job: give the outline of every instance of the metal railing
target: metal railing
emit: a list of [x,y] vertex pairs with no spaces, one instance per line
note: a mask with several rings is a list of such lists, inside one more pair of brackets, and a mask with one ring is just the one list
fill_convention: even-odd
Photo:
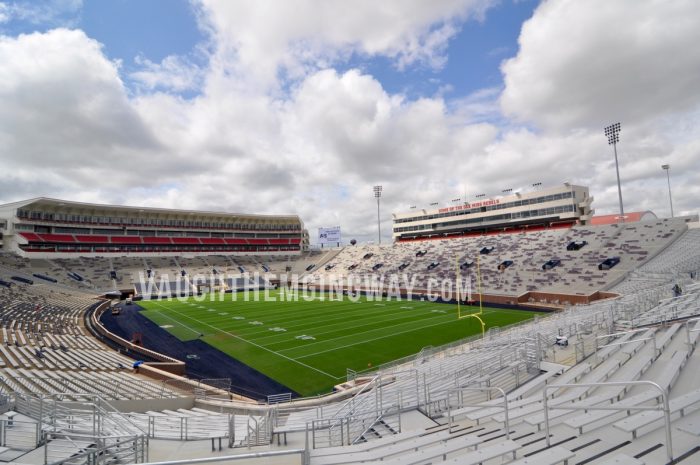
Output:
[[5,447],[11,446],[11,448],[21,450],[30,450],[35,449],[41,440],[41,433],[40,424],[36,422],[11,419],[0,419],[0,446]]
[[[319,419],[308,422],[306,426],[306,435],[311,439],[311,449],[350,445],[356,443],[366,434],[385,419],[385,418],[399,413],[398,403],[389,407],[382,412],[378,414],[373,413],[365,415],[348,416],[338,419]],[[391,435],[400,430],[400,416],[397,416],[399,423],[395,423],[393,426],[389,425],[388,429],[392,430]]]
[[[43,442],[45,449],[45,463],[86,463],[99,455],[99,460],[106,455],[106,449],[115,449],[121,457],[134,457],[135,463],[147,460],[148,437],[146,432],[102,398],[93,394],[72,393],[68,394],[57,394],[41,397],[15,393],[15,410],[37,421],[31,424],[37,429],[32,449]],[[71,462],[68,458],[83,457],[83,451],[86,462]],[[18,432],[15,420],[12,428],[4,428],[8,433],[11,429]],[[21,440],[15,438],[13,445],[21,444]]]
[[584,410],[588,411],[597,410],[628,411],[635,410],[648,410],[663,411],[665,424],[666,442],[667,457],[669,461],[673,461],[673,456],[670,413],[669,400],[666,390],[656,383],[648,380],[641,380],[637,381],[627,381],[592,383],[560,384],[554,385],[548,385],[543,388],[543,408],[545,428],[545,435],[547,447],[551,446],[550,424],[549,417],[548,397],[547,391],[565,388],[596,387],[625,386],[650,386],[659,391],[662,401],[662,405],[650,406],[615,406],[614,404],[599,407],[587,405],[582,405],[578,406],[574,404],[567,405],[561,404],[557,404],[555,408],[558,410]]
[[144,463],[148,458],[148,443],[145,437],[141,436],[128,437],[118,436],[106,436],[95,438],[91,436],[69,435],[61,433],[47,433],[44,448],[44,464],[57,465],[61,464],[80,465],[99,465],[111,463]]
[[288,449],[284,450],[267,451],[224,456],[193,459],[154,462],[150,462],[144,465],[196,465],[223,462],[226,463],[234,461],[241,460],[290,456],[300,455],[302,465],[308,465],[309,461],[308,453],[306,449]]
[[[504,412],[505,420],[504,424],[506,432],[506,438],[510,439],[509,415],[508,404],[508,400],[505,392],[502,388],[493,386],[494,387],[466,387],[448,390],[447,397],[448,395],[448,430],[451,434],[453,423],[452,406],[449,400],[451,392],[457,394],[459,407],[476,407],[480,405],[479,403],[463,403],[463,392],[480,392],[489,393],[493,391],[500,393],[503,401],[502,407]],[[490,395],[487,400],[491,400]]]

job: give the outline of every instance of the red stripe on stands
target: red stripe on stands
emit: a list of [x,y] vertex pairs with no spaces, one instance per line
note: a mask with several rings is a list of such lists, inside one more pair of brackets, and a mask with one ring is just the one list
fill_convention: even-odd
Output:
[[247,243],[245,239],[231,238],[232,239],[227,238],[225,239],[224,239],[226,244],[231,245],[246,245]]
[[172,241],[174,244],[189,245],[200,245],[199,239],[198,238],[176,237],[172,237]]
[[72,243],[76,242],[75,238],[71,235],[63,234],[42,234],[38,235],[45,241],[50,242]]
[[111,240],[112,243],[117,244],[141,244],[141,238],[137,236],[110,236]]
[[76,235],[75,237],[78,242],[83,243],[109,243],[109,236],[97,235]]
[[269,239],[270,246],[271,245],[288,245],[289,243],[289,239],[271,238],[273,239]]
[[221,245],[225,244],[225,242],[223,238],[201,238],[200,240],[202,244],[211,245]]
[[44,241],[38,234],[27,232],[20,232],[19,234],[23,237],[29,241],[36,242],[44,242]]
[[172,244],[170,237],[160,237],[148,236],[142,238],[144,244]]

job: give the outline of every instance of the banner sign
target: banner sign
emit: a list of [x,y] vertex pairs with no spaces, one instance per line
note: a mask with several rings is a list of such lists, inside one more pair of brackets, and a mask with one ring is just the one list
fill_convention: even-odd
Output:
[[479,202],[475,202],[470,204],[469,203],[453,207],[439,209],[439,213],[443,213],[447,212],[464,210],[500,204],[500,199],[496,199],[492,200],[488,200]]
[[319,228],[319,233],[318,240],[319,244],[324,244],[339,243],[341,240],[341,230],[340,226],[334,226],[336,227]]

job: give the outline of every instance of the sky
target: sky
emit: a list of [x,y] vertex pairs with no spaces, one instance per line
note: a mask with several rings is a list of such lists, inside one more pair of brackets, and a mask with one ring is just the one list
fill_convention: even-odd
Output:
[[391,212],[405,212],[410,206],[451,205],[452,199],[473,200],[478,193],[494,198],[507,189],[528,192],[536,182],[551,187],[566,182],[589,186],[596,214],[617,213],[618,199],[613,150],[602,131],[605,126],[620,121],[619,163],[625,211],[651,210],[661,217],[670,216],[667,179],[660,165],[669,163],[675,215],[700,211],[700,27],[700,4],[695,0],[543,0],[285,0],[50,0],[44,1],[0,0],[0,203],[42,196],[88,202],[264,214],[299,214],[315,242],[317,228],[341,225],[344,242],[377,240],[376,205],[372,186],[382,184],[381,215],[383,242],[391,239]]

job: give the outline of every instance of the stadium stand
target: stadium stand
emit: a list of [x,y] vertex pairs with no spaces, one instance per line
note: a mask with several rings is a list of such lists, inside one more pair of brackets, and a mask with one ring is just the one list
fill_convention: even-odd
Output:
[[[402,276],[399,285],[425,291],[430,280],[455,279],[457,264],[478,259],[478,267],[461,268],[460,273],[465,278],[479,273],[485,294],[517,296],[529,291],[535,291],[569,295],[587,295],[613,287],[628,274],[657,254],[687,230],[684,218],[658,220],[621,225],[616,224],[596,227],[578,226],[568,229],[558,229],[510,234],[474,236],[396,243],[384,246],[370,245],[347,247],[330,262],[332,269],[316,268],[308,278],[308,282],[317,284],[337,279],[344,283],[350,282],[361,285],[372,279],[387,279],[392,272]],[[618,256],[622,259],[616,267],[603,271],[598,269],[599,263],[611,256]],[[586,247],[578,251],[567,250],[567,244],[583,240],[587,242]],[[542,263],[558,259],[559,266],[543,271]],[[486,248],[492,248],[488,255],[477,252]],[[378,263],[384,264],[380,269],[372,269]],[[371,260],[362,260],[371,253]]]
[[[0,456],[22,463],[133,463],[175,457],[177,447],[158,445],[158,440],[187,442],[193,457],[235,453],[238,447],[258,449],[263,464],[271,452],[299,453],[302,463],[480,463],[541,464],[572,463],[669,463],[683,457],[688,464],[700,459],[697,442],[700,431],[699,357],[695,349],[700,331],[699,309],[700,229],[688,226],[683,219],[655,220],[634,223],[396,243],[389,246],[366,245],[304,255],[201,256],[26,259],[3,252],[0,259],[0,299],[0,428],[4,433]],[[585,305],[555,304],[562,309],[546,316],[436,348],[360,373],[349,372],[345,390],[313,399],[296,399],[273,403],[254,402],[231,394],[225,381],[194,382],[160,370],[157,364],[141,364],[89,333],[85,315],[107,301],[94,299],[99,290],[132,288],[140,273],[189,279],[198,274],[239,273],[241,268],[279,276],[312,267],[307,282],[317,285],[335,273],[345,280],[386,276],[398,270],[421,288],[432,278],[456,278],[458,265],[477,261],[459,273],[481,273],[486,293],[516,297],[535,290],[575,296],[609,289],[615,293]],[[620,256],[620,264],[606,271],[596,269],[601,260],[613,256]],[[580,250],[567,250],[568,243],[587,241]],[[559,265],[543,271],[543,263],[559,259]],[[556,336],[568,338],[568,346],[555,345]],[[477,254],[483,247],[494,247],[489,254]],[[232,451],[216,451],[219,441]],[[293,457],[281,463],[299,463],[299,457]],[[69,271],[85,279],[70,278]],[[499,270],[506,260],[513,264]]]

